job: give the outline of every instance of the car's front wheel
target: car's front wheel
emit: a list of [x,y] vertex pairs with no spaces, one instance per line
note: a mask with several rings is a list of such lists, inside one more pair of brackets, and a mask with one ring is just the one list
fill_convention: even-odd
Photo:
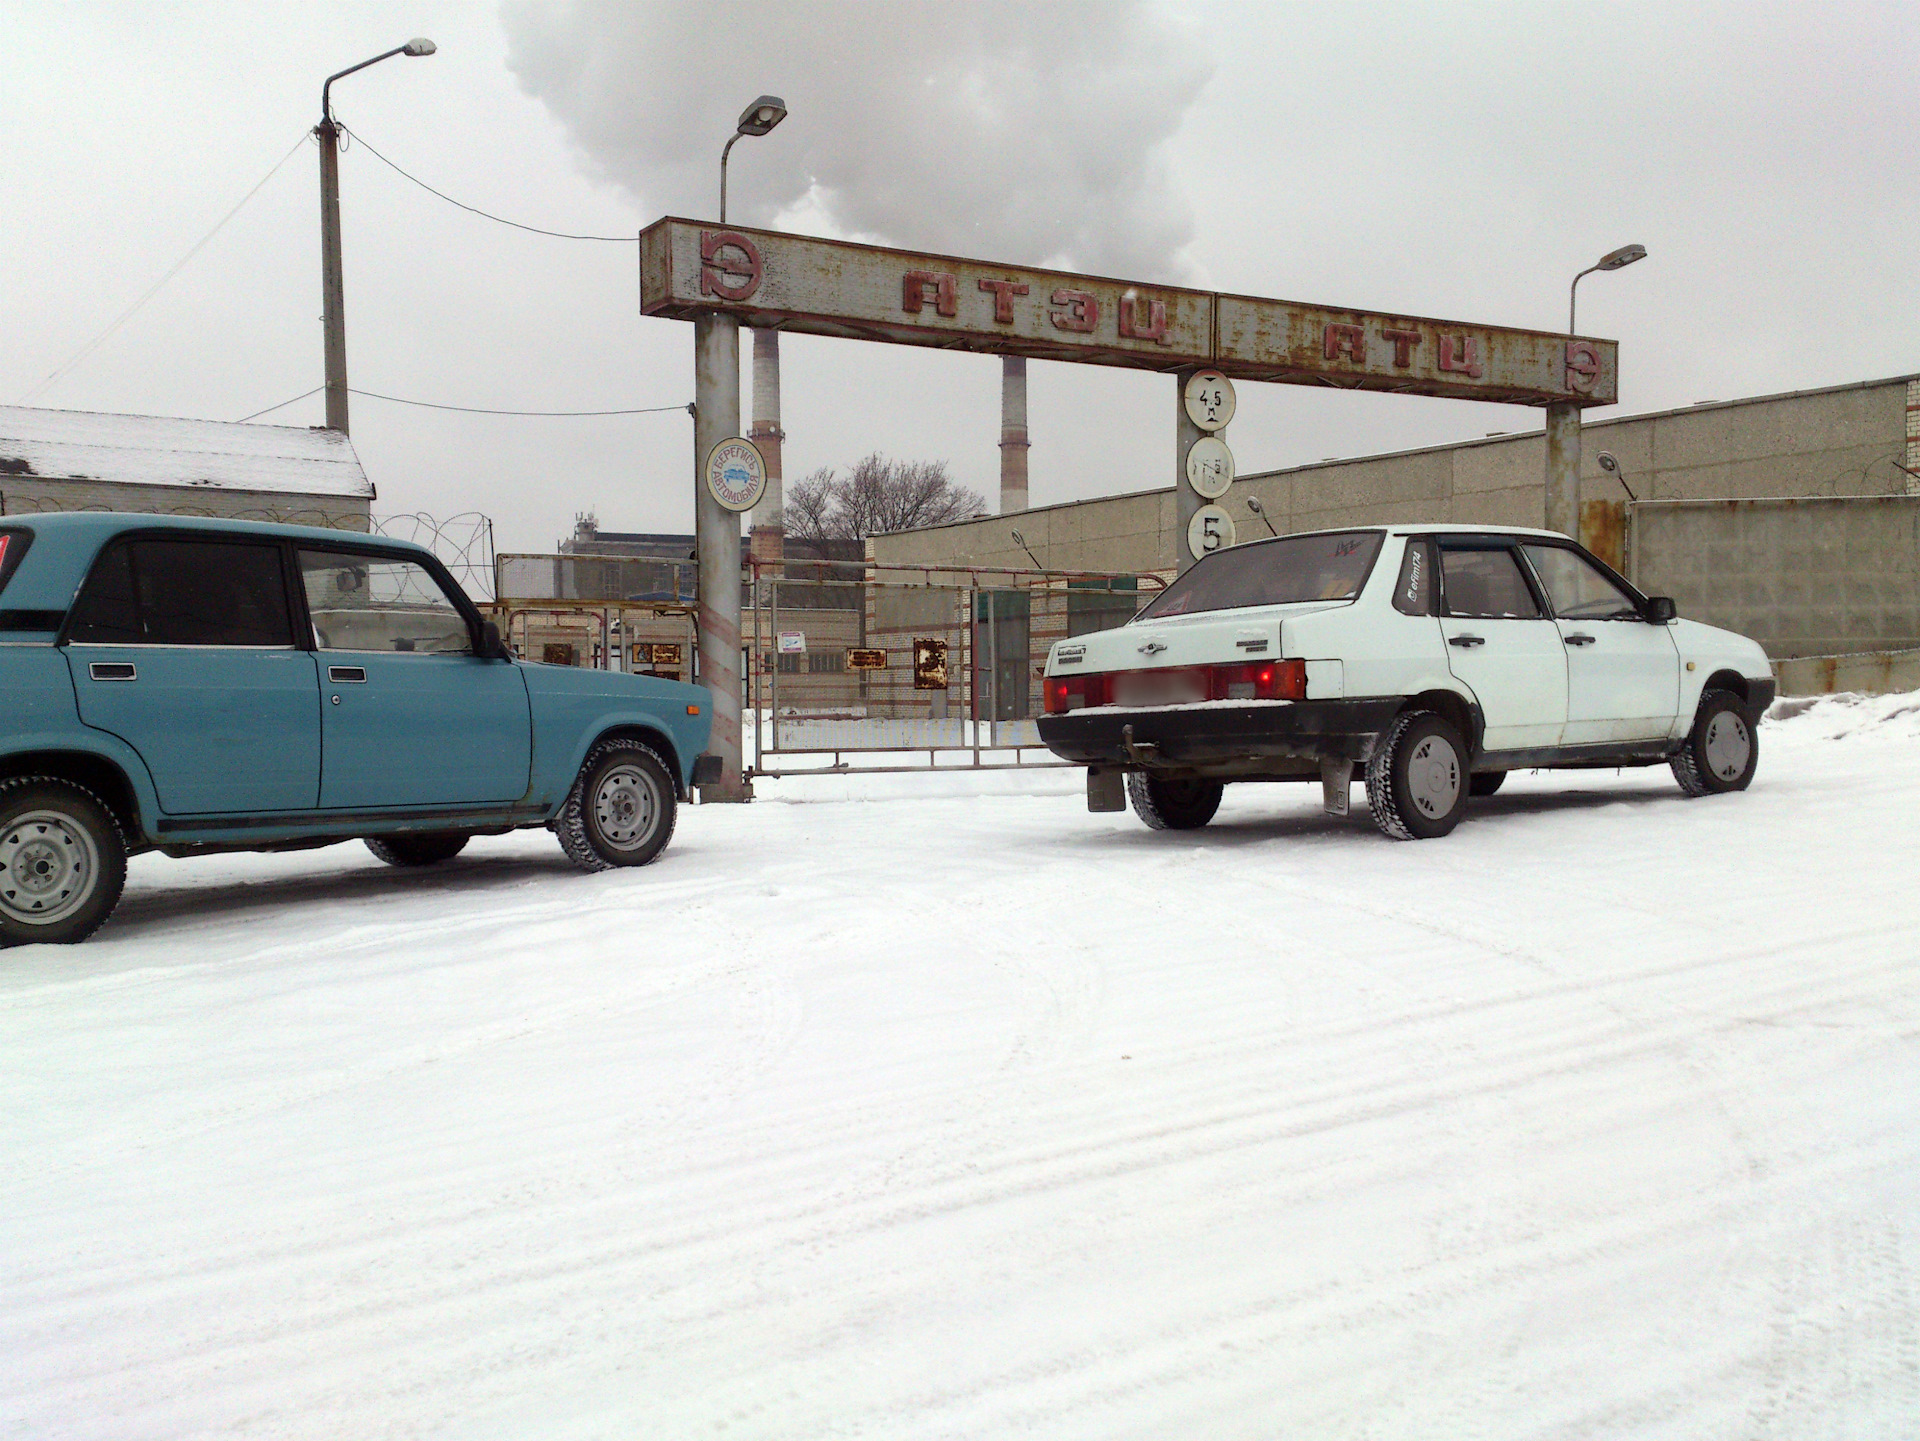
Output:
[[0,945],[80,942],[93,933],[115,908],[124,886],[127,856],[121,830],[104,803],[84,788],[62,780],[36,776],[0,783]]
[[1127,789],[1132,808],[1145,824],[1156,830],[1183,830],[1203,827],[1215,816],[1221,801],[1224,787],[1222,782],[1196,779],[1162,779],[1152,777],[1143,772],[1132,772],[1127,779]]
[[1449,833],[1459,821],[1470,787],[1467,750],[1455,726],[1434,712],[1412,711],[1401,714],[1380,738],[1366,767],[1366,788],[1371,814],[1380,831],[1395,839],[1435,838]]
[[1753,727],[1739,698],[1726,691],[1709,691],[1702,701],[1693,727],[1681,749],[1669,760],[1672,771],[1683,792],[1690,797],[1744,790],[1749,785],[1757,767],[1758,746]]
[[407,868],[431,866],[453,858],[465,848],[471,838],[467,832],[444,832],[427,834],[391,835],[366,838],[366,845],[377,858],[392,866]]
[[671,838],[676,819],[676,790],[666,766],[657,753],[641,741],[612,738],[592,748],[554,826],[566,856],[583,870],[596,871],[616,867],[644,865],[655,859]]

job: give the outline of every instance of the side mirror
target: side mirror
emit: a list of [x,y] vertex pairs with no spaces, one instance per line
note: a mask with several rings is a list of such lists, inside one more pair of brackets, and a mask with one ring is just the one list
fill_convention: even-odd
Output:
[[1677,608],[1674,600],[1667,596],[1649,596],[1646,601],[1643,614],[1646,621],[1651,624],[1664,625],[1674,620],[1677,616]]
[[503,659],[511,659],[511,653],[505,644],[495,622],[483,619],[482,630],[482,658],[490,660]]

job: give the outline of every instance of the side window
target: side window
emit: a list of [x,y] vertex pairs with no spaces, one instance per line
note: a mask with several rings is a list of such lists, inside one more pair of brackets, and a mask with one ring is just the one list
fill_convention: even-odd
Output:
[[324,650],[429,654],[472,654],[472,639],[465,616],[429,570],[414,561],[342,552],[302,550],[298,553],[300,569],[318,647]]
[[1632,598],[1583,556],[1568,547],[1526,545],[1523,549],[1545,589],[1558,616],[1565,619],[1640,619],[1640,611]]
[[281,551],[278,546],[219,541],[142,539],[114,544],[103,553],[83,586],[69,631],[70,641],[85,644],[126,644],[283,647],[293,645]]
[[1442,551],[1442,574],[1447,614],[1455,616],[1483,618],[1540,618],[1541,613],[1512,550],[1504,547],[1485,549],[1446,549]]
[[1395,609],[1407,615],[1418,616],[1432,615],[1436,612],[1433,549],[1431,543],[1423,540],[1411,540],[1407,545],[1393,599]]

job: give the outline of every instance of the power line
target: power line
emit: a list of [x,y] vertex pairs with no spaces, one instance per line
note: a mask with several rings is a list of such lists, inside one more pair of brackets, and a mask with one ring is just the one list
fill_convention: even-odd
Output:
[[242,199],[143,294],[125,310],[102,332],[20,399],[19,404],[29,403],[96,351],[195,257],[284,166],[308,139],[305,132],[287,153]]
[[[683,404],[643,408],[568,411],[507,409],[474,407],[428,402],[392,396],[349,387],[349,394],[405,405],[464,413],[527,417],[570,418],[620,416],[682,411],[691,408]],[[243,423],[306,399],[325,389],[324,385],[242,418]]]
[[510,227],[554,238],[632,244],[637,244],[637,235],[614,236],[575,234],[552,231],[503,218],[454,199],[407,172],[386,157],[356,132],[349,132],[357,142],[399,175],[444,201],[468,212]]

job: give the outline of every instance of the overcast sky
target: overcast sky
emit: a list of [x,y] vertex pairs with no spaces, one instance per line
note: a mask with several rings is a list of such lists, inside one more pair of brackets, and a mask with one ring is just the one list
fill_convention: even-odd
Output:
[[[730,201],[734,219],[976,256],[1360,308],[1547,329],[1564,326],[1568,279],[1608,249],[1637,240],[1649,260],[1581,283],[1580,330],[1621,341],[1620,384],[1620,414],[1920,371],[1915,256],[1920,253],[1920,8],[1913,5],[1457,4],[727,4],[83,3],[0,0],[0,142],[0,402],[237,420],[322,383],[316,150],[308,140],[324,75],[420,34],[438,42],[433,58],[390,60],[336,87],[338,117],[394,162],[458,200],[537,227],[625,237],[664,213],[715,214],[718,154],[741,106],[763,90],[783,95],[792,115],[777,132],[734,148]],[[635,245],[531,236],[453,209],[354,146],[342,159],[349,373],[355,388],[446,404],[517,409],[612,409],[691,400],[691,326],[638,316]],[[594,420],[465,416],[354,398],[352,439],[381,496],[375,512],[489,513],[500,549],[548,549],[588,509],[609,529],[691,529],[691,422],[682,412]],[[996,497],[999,364],[991,358],[792,336],[783,345],[788,480],[871,451],[947,461],[961,481]],[[1172,483],[1172,379],[1036,361],[1031,368],[1034,504]],[[1527,408],[1245,384],[1229,438],[1242,471],[1539,427]],[[113,338],[45,384],[198,241],[291,149],[292,160]],[[319,424],[318,394],[265,419]]]

